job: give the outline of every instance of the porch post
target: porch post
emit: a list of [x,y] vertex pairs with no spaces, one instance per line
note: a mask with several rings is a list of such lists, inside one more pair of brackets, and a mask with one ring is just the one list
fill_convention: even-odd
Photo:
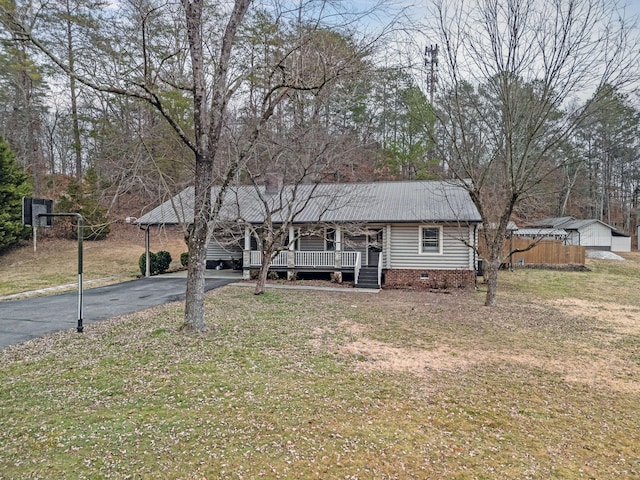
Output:
[[295,229],[293,226],[289,226],[289,243],[287,253],[287,280],[293,280],[294,276],[295,266]]
[[342,268],[342,240],[341,227],[336,225],[335,230],[335,239],[334,266],[337,270]]
[[243,257],[243,279],[247,280],[250,279],[250,270],[249,268],[251,260],[250,247],[251,249],[251,234],[249,226],[245,226],[244,242]]
[[295,229],[293,226],[289,226],[289,250],[294,250],[295,244]]

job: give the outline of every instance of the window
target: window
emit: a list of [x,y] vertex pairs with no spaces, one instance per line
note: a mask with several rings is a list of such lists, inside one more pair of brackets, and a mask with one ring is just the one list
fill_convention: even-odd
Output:
[[293,250],[297,251],[301,250],[301,230],[300,228],[296,228],[294,229],[294,233]]
[[325,251],[335,251],[336,247],[336,230],[332,228],[327,228],[325,231]]
[[420,228],[420,248],[419,253],[426,254],[442,254],[442,228],[437,226],[425,226]]

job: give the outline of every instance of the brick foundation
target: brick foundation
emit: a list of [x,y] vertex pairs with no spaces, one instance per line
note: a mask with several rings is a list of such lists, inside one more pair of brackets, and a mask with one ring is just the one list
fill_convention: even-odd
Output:
[[420,290],[441,289],[470,288],[475,286],[475,271],[463,270],[434,270],[392,269],[386,272],[384,286],[388,288],[410,288]]

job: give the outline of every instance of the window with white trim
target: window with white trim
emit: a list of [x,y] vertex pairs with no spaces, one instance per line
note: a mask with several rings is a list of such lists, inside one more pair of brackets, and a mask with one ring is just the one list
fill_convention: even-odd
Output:
[[419,253],[424,254],[442,254],[442,226],[421,226],[419,238],[420,240]]
[[325,251],[335,251],[336,249],[336,230],[333,228],[326,228],[325,231]]

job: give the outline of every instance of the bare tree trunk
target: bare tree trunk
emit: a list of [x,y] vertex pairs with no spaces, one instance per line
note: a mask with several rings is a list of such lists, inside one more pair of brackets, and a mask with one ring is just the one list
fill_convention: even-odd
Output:
[[209,224],[216,216],[224,195],[224,190],[238,167],[236,162],[228,169],[222,181],[215,205],[212,204],[211,192],[216,154],[219,144],[227,103],[227,75],[236,34],[250,3],[250,0],[236,0],[222,40],[222,45],[211,98],[211,108],[208,108],[207,83],[205,79],[204,43],[202,36],[203,18],[202,20],[203,6],[201,0],[183,0],[192,67],[195,139],[194,149],[195,159],[194,208],[194,222],[189,232],[188,239],[189,259],[185,311],[184,330],[203,332],[208,330],[204,318],[204,292],[206,257],[206,244],[209,238]]
[[266,282],[273,253],[263,251],[261,266],[258,276],[256,287],[254,291],[254,295],[259,295],[264,294]]
[[[70,76],[70,94],[72,122],[73,142],[73,146],[75,162],[75,175],[78,185],[82,186],[83,169],[82,168],[82,158],[80,132],[77,103],[77,90],[75,77]],[[75,63],[72,28],[71,17],[71,11],[69,1],[65,3],[67,17],[66,17],[67,51],[69,68],[73,71],[75,68]]]
[[194,228],[190,234],[188,240],[189,259],[187,273],[186,298],[190,300],[185,302],[185,319],[181,329],[183,331],[206,332],[209,330],[204,318],[204,302],[205,280],[206,258],[206,245],[207,235],[206,228]]
[[499,257],[495,258],[495,254],[491,251],[490,257],[485,264],[484,276],[487,282],[487,291],[485,299],[485,306],[494,307],[497,305],[498,277],[499,269],[501,261]]
[[189,229],[187,241],[189,256],[185,304],[185,319],[181,330],[200,332],[207,332],[208,328],[204,319],[204,295],[206,260],[206,252],[207,246],[209,217],[211,210],[211,190],[212,160],[197,159],[194,192],[194,199],[195,207],[194,222]]

